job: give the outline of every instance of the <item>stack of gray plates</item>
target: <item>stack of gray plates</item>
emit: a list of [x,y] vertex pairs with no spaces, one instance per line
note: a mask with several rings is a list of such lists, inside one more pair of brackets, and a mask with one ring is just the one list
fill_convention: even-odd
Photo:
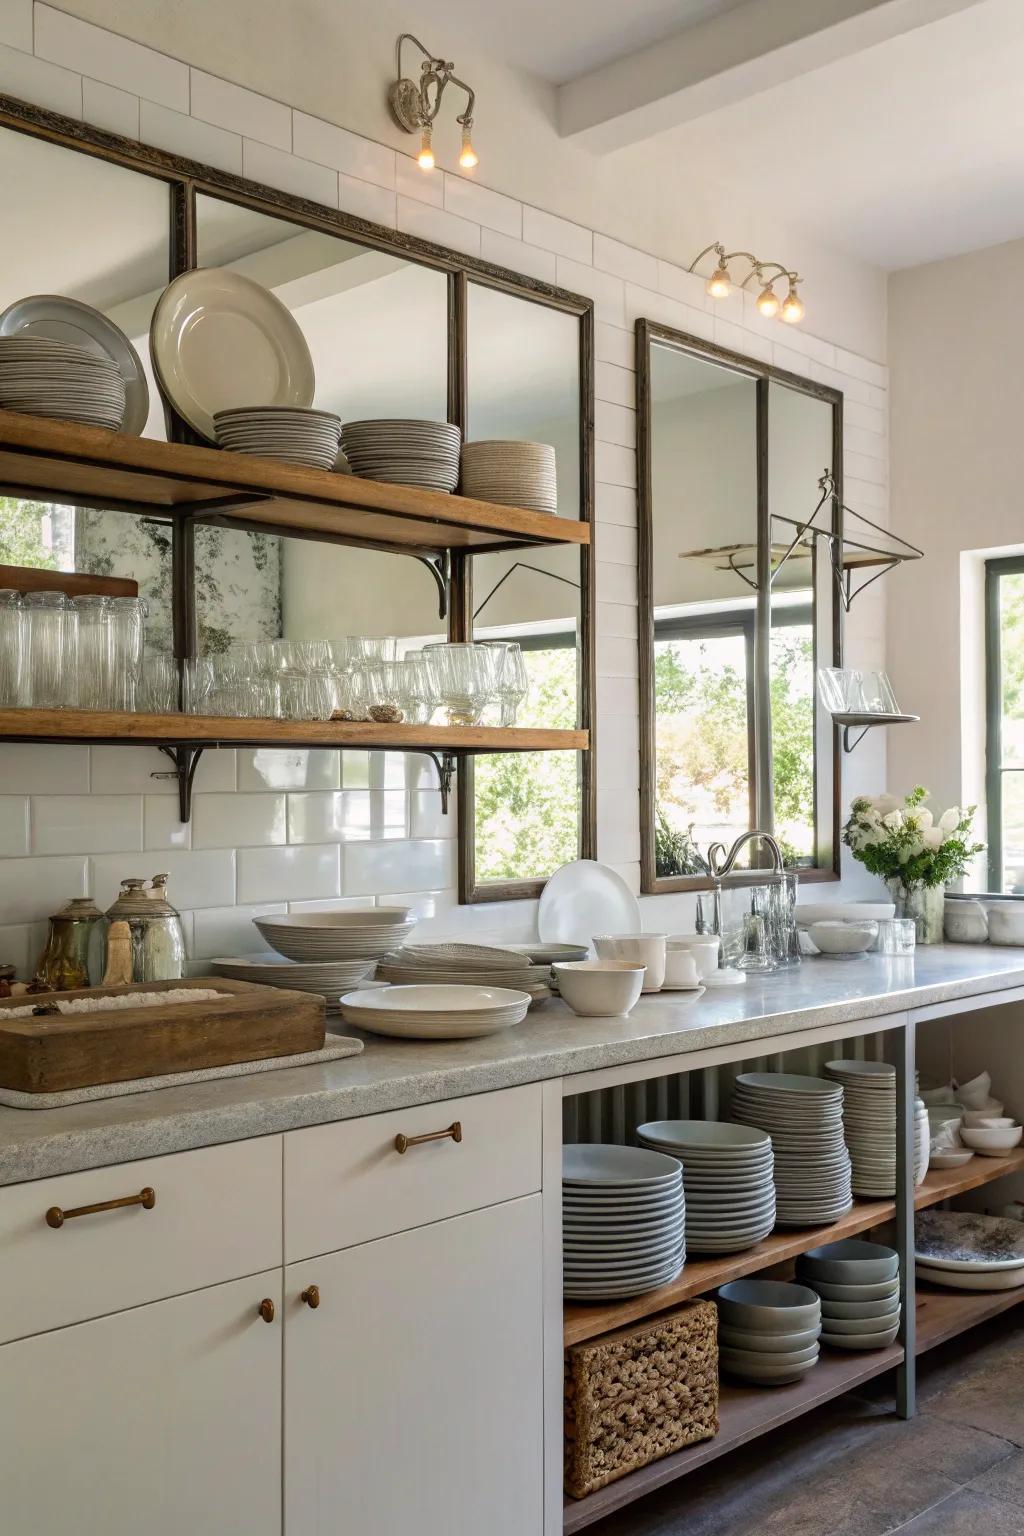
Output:
[[360,984],[373,968],[372,958],[346,962],[302,963],[289,960],[278,954],[265,951],[245,956],[215,958],[209,963],[214,973],[250,983],[273,986],[323,996],[330,1012],[338,1012],[340,996]]
[[555,451],[549,444],[519,441],[480,441],[465,443],[462,450],[461,491],[464,496],[553,514],[557,513],[557,483]]
[[264,406],[229,409],[216,412],[213,417],[217,443],[223,449],[316,468],[332,469],[337,459],[341,425],[339,417],[329,412],[291,407]]
[[[895,1067],[884,1063],[854,1060],[838,1060],[826,1063],[825,1069],[830,1079],[842,1085],[844,1134],[852,1165],[852,1188],[856,1194],[876,1198],[893,1197],[896,1186],[896,1102]],[[915,1099],[914,1182],[919,1184],[928,1170],[928,1137],[921,1132],[927,1129],[927,1112],[922,1100]]]
[[731,1107],[732,1120],[768,1131],[773,1146],[777,1225],[796,1227],[833,1223],[852,1207],[851,1163],[844,1139],[842,1109],[844,1092],[840,1085],[820,1078],[784,1073],[745,1073],[737,1077]]
[[80,346],[42,338],[15,336],[0,338],[0,408],[117,430],[122,426],[126,407],[126,385],[116,363]]
[[684,1224],[685,1216],[681,1166],[674,1159],[643,1149],[622,1146],[577,1144],[563,1146],[563,1260],[565,1296],[583,1301],[632,1296],[666,1285],[679,1275],[685,1260]]
[[782,1385],[799,1380],[818,1361],[821,1326],[821,1304],[815,1292],[801,1285],[752,1278],[722,1285],[716,1298],[719,1318],[719,1358],[722,1368],[738,1378],[762,1385]]
[[822,1313],[822,1341],[835,1348],[846,1350],[868,1350],[887,1347],[894,1342],[899,1328],[900,1314],[898,1255],[894,1250],[865,1240],[847,1239],[812,1249],[799,1257],[796,1268],[797,1278],[820,1296]]
[[674,1156],[682,1163],[686,1210],[686,1242],[688,1253],[729,1253],[751,1248],[764,1239],[774,1227],[776,1210],[771,1139],[764,1131],[736,1124],[682,1120],[653,1122],[638,1127],[637,1138],[643,1146]]
[[359,476],[399,484],[406,484],[451,493],[458,482],[461,434],[458,427],[447,423],[423,420],[381,419],[345,423],[341,430],[341,441],[345,456],[353,473]]
[[379,980],[394,983],[471,983],[484,986],[510,986],[528,993],[534,1003],[550,998],[550,966],[532,964],[527,956],[501,947],[454,942],[429,945],[411,945],[388,953],[378,962],[376,975]]

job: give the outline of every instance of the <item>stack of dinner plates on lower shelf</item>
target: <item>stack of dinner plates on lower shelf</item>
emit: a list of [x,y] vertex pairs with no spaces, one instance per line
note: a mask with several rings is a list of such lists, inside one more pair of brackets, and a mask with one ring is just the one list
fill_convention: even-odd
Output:
[[525,1016],[531,1001],[528,993],[509,987],[428,984],[403,986],[385,985],[344,994],[340,1000],[341,1012],[346,1021],[370,1032],[398,1038],[442,1040],[465,1039],[485,1036],[519,1023]]
[[213,419],[218,445],[225,450],[254,455],[315,468],[332,469],[337,459],[341,426],[340,419],[332,413],[318,410],[279,406],[266,406],[222,410],[215,413]]
[[757,1245],[774,1227],[776,1207],[771,1139],[766,1132],[739,1124],[680,1120],[653,1122],[639,1126],[636,1134],[641,1145],[677,1158],[682,1164],[686,1208],[685,1229],[688,1253],[734,1253]]
[[407,907],[376,907],[340,911],[266,916],[253,920],[260,934],[273,949],[291,960],[309,963],[333,963],[363,960],[374,961],[390,951],[412,931],[416,921]]
[[[896,1100],[895,1067],[886,1063],[852,1060],[839,1060],[826,1063],[825,1069],[830,1079],[842,1085],[844,1134],[852,1165],[852,1186],[854,1193],[868,1197],[883,1198],[894,1196],[896,1186]],[[914,1183],[920,1183],[927,1171],[929,1138],[927,1110],[922,1100],[916,1098],[914,1108]]]
[[452,942],[429,945],[406,946],[385,955],[377,964],[376,976],[379,980],[401,984],[432,983],[445,984],[472,983],[485,986],[510,986],[529,993],[532,1002],[540,1002],[550,997],[550,965],[534,965],[526,954],[495,946]]
[[563,1147],[563,1248],[564,1294],[571,1299],[596,1300],[633,1296],[669,1283],[679,1275],[685,1261],[683,1171],[677,1160],[646,1149],[611,1145],[574,1144]]
[[899,1272],[898,1256],[894,1250],[865,1240],[846,1239],[809,1250],[796,1261],[797,1279],[820,1296],[822,1313],[822,1342],[841,1350],[869,1350],[888,1347],[895,1341],[900,1323]]
[[461,491],[465,496],[552,514],[557,513],[557,482],[555,449],[549,444],[520,441],[480,441],[466,442],[462,448]]
[[424,420],[380,419],[344,423],[341,432],[341,441],[345,456],[354,474],[367,478],[452,493],[458,482],[461,435],[459,427],[447,423]]
[[126,407],[126,384],[115,362],[84,347],[40,337],[0,336],[0,408],[116,430],[122,426]]
[[818,1362],[821,1327],[821,1304],[815,1292],[799,1284],[758,1279],[734,1281],[721,1287],[716,1298],[719,1316],[719,1360],[723,1369],[744,1380],[765,1386],[784,1385],[798,1380]]
[[917,1214],[915,1225],[916,1278],[951,1289],[985,1291],[1015,1290],[1024,1286],[1024,1223],[1012,1219],[971,1212],[928,1210]]
[[281,955],[266,951],[246,956],[217,958],[210,961],[211,970],[216,974],[251,983],[317,994],[324,997],[329,1012],[338,1012],[340,995],[358,986],[373,968],[373,959],[363,959],[349,962],[303,963],[290,960]]
[[769,1133],[773,1148],[777,1225],[795,1227],[827,1224],[836,1220],[852,1207],[851,1163],[844,1139],[842,1114],[843,1086],[820,1078],[790,1073],[744,1073],[737,1077],[731,1105],[731,1119]]

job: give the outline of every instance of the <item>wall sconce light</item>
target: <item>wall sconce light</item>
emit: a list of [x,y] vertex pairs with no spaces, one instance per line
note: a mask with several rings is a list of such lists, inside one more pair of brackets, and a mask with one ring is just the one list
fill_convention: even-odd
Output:
[[[435,161],[432,142],[433,123],[437,116],[446,87],[452,83],[465,92],[467,97],[466,110],[455,119],[461,128],[461,147],[458,164],[468,171],[479,163],[471,138],[476,94],[466,83],[454,75],[454,63],[432,56],[413,34],[405,33],[399,37],[397,45],[398,77],[389,87],[388,100],[393,117],[404,130],[420,136],[419,165],[424,170],[434,169]],[[419,84],[402,74],[402,44],[407,41],[415,45],[423,55]]]
[[[750,253],[743,251],[727,252],[721,242],[715,242],[702,250],[686,270],[694,273],[698,265],[707,255],[714,254],[715,266],[706,283],[706,293],[716,299],[729,297],[733,282],[728,263],[741,260],[748,264],[747,274],[739,284],[741,291],[756,282],[760,290],[756,302],[759,313],[766,318],[778,318],[789,324],[797,323],[803,319],[806,313],[804,304],[798,293],[798,286],[802,281],[800,275],[777,262],[763,262]],[[775,283],[786,283],[789,289],[783,299],[775,290]]]

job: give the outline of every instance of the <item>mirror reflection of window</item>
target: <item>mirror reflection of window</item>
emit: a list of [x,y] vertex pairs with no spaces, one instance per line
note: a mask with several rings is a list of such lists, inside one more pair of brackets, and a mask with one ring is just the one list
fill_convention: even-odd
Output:
[[716,840],[728,845],[754,821],[753,666],[757,525],[756,387],[755,379],[673,347],[654,343],[650,357],[652,550],[655,735],[654,794],[655,867],[658,877],[702,874],[708,845]]

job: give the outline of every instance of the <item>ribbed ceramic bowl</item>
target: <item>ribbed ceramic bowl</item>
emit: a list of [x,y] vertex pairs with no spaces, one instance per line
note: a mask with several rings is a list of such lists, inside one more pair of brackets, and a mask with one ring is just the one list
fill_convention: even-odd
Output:
[[810,1282],[821,1280],[827,1283],[844,1285],[879,1283],[892,1280],[898,1274],[899,1260],[895,1251],[881,1245],[858,1239],[846,1239],[809,1250],[799,1259],[797,1264],[798,1278]]
[[803,1331],[818,1326],[821,1316],[821,1303],[817,1295],[805,1286],[783,1282],[747,1279],[731,1282],[720,1288],[717,1299],[720,1320],[726,1326],[747,1332],[783,1334]]

